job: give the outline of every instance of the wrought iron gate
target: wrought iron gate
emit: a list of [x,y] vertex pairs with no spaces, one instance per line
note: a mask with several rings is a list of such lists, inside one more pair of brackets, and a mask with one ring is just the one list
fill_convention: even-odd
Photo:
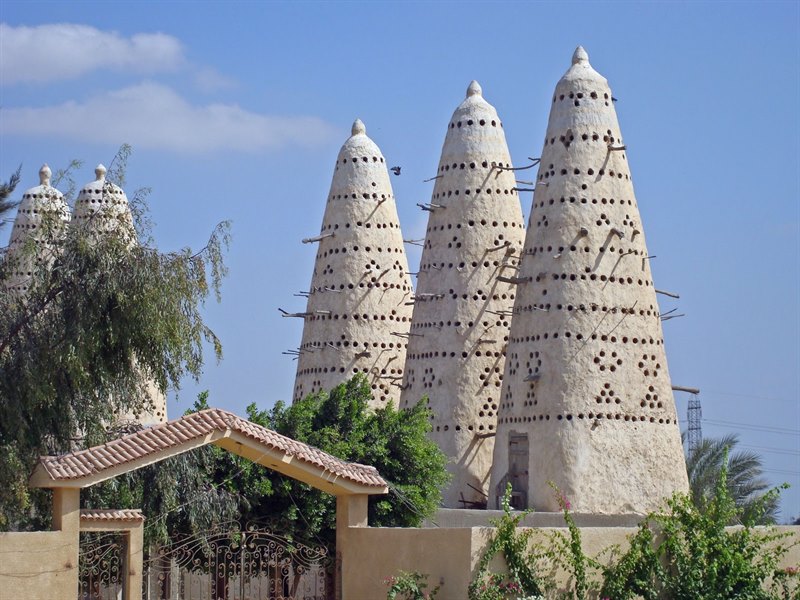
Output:
[[163,547],[147,561],[145,575],[145,600],[330,600],[333,596],[332,569],[333,561],[324,546],[314,547],[291,541],[273,533],[268,529],[253,526],[234,532],[212,532],[176,539],[167,547]]
[[80,537],[79,568],[79,600],[116,600],[123,597],[126,578],[125,551],[126,537],[123,533],[111,532],[81,532]]

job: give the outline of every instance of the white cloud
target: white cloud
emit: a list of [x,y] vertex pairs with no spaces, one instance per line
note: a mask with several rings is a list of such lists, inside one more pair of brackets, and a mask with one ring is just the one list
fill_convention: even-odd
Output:
[[140,33],[127,38],[116,32],[101,31],[91,26],[75,24],[50,24],[33,27],[22,26],[16,27],[0,22],[0,84],[7,85],[23,82],[43,83],[52,81],[72,79],[97,69],[108,69],[146,73],[172,71],[185,64],[183,47],[176,38],[162,33]]
[[248,111],[235,104],[192,105],[170,88],[152,81],[95,96],[84,102],[71,101],[55,106],[35,108],[0,108],[0,135],[57,136],[86,142],[119,144],[129,143],[136,147],[156,148],[187,154],[224,150],[250,152],[292,145],[312,146],[328,141],[335,129],[317,117],[285,117],[264,115]]
[[194,82],[196,87],[201,91],[207,93],[222,90],[229,90],[238,87],[237,82],[229,77],[210,67],[199,67],[194,70]]

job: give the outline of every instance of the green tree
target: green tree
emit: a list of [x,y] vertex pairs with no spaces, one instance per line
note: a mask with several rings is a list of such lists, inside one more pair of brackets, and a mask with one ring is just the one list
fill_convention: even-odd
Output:
[[[87,507],[141,508],[146,517],[145,532],[148,541],[164,543],[178,534],[189,534],[213,528],[238,527],[253,523],[266,525],[291,538],[320,543],[333,550],[335,539],[335,497],[214,446],[201,448],[89,488],[81,499]],[[446,457],[427,436],[429,429],[429,410],[423,402],[408,410],[396,410],[391,405],[373,412],[367,408],[372,393],[365,377],[359,375],[328,392],[315,394],[288,406],[279,401],[271,410],[261,411],[253,403],[246,409],[250,421],[316,447],[342,459],[374,466],[391,485],[390,495],[370,497],[369,516],[371,526],[416,527],[438,507],[441,499],[440,489],[450,478],[445,469]],[[208,408],[208,394],[198,396],[192,412]]]
[[[391,405],[370,412],[367,407],[372,394],[365,376],[358,375],[327,393],[312,394],[288,407],[280,401],[270,411],[259,411],[254,404],[247,407],[250,420],[294,439],[304,442],[345,460],[374,466],[390,484],[391,490],[387,496],[371,496],[369,503],[369,523],[376,526],[409,527],[417,526],[439,506],[441,499],[440,488],[450,479],[445,469],[446,457],[427,436],[430,429],[429,410],[423,401],[408,410],[397,410]],[[335,538],[335,497],[275,473],[270,473],[272,490],[263,485],[255,494],[243,488],[248,506],[242,512],[244,519],[262,519],[269,514],[279,530],[307,539],[312,538],[332,546]]]
[[[218,358],[222,356],[219,340],[203,321],[200,309],[211,292],[219,299],[220,284],[225,272],[223,253],[229,241],[229,224],[218,224],[205,247],[197,252],[187,249],[165,253],[148,244],[149,231],[138,193],[134,199],[134,220],[139,244],[131,247],[129,234],[122,228],[92,237],[84,227],[40,227],[47,234],[24,246],[36,256],[40,245],[55,249],[52,267],[35,270],[25,297],[5,292],[11,269],[10,259],[0,263],[0,527],[44,524],[30,521],[31,502],[42,496],[27,489],[27,477],[39,456],[103,442],[109,435],[105,428],[120,414],[135,413],[147,408],[147,386],[153,382],[162,393],[179,387],[182,376],[200,377],[204,360],[203,345],[210,341]],[[109,171],[109,179],[122,172],[129,149],[124,146]]]
[[5,223],[1,218],[19,203],[10,199],[11,195],[14,191],[20,180],[21,166],[8,178],[10,179],[6,182],[0,182],[0,228]]
[[757,524],[775,524],[779,506],[777,495],[767,493],[771,487],[763,475],[761,455],[751,451],[734,451],[739,441],[737,434],[730,434],[720,438],[704,438],[695,451],[687,457],[687,469],[692,500],[700,510],[705,510],[710,499],[714,497],[726,456],[728,456],[727,477],[728,493],[739,510],[735,514],[736,522],[749,520]]
[[[737,599],[768,600],[780,598],[797,598],[795,571],[782,570],[777,567],[792,545],[791,534],[781,534],[770,528],[757,528],[752,517],[747,517],[736,504],[727,479],[728,451],[723,450],[721,467],[712,495],[705,497],[702,510],[688,495],[676,494],[668,501],[666,511],[649,516],[632,539],[629,550],[604,571],[604,580],[600,596],[622,600],[637,598],[653,599],[668,598],[675,600],[729,600]],[[756,503],[767,503],[777,497],[781,488],[775,488],[765,493]],[[728,527],[731,522],[742,522],[742,527]],[[753,516],[762,511],[753,506]]]

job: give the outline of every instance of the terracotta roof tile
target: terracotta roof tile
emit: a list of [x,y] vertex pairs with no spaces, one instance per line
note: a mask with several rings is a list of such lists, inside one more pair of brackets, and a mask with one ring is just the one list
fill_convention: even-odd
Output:
[[220,409],[207,409],[127,435],[99,446],[59,456],[43,456],[39,461],[51,479],[58,481],[78,479],[144,458],[155,453],[170,449],[189,441],[196,441],[216,432],[236,432],[270,449],[278,450],[298,460],[317,467],[330,474],[369,487],[386,487],[386,483],[374,467],[344,461],[306,444],[292,439]]
[[81,509],[80,514],[80,520],[93,522],[104,521],[126,521],[130,522],[143,521],[145,518],[140,510],[132,509],[119,509],[115,510],[109,509]]

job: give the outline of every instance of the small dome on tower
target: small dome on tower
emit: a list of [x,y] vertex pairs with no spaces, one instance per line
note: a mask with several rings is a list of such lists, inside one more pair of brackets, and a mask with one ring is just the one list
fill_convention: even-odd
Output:
[[351,133],[353,136],[358,135],[366,135],[366,129],[365,124],[361,120],[357,118],[354,122],[351,129]]
[[466,95],[468,97],[475,95],[482,96],[482,89],[480,85],[476,80],[472,80],[468,87]]
[[[45,163],[39,170],[39,176],[40,184],[25,191],[22,197],[15,222],[15,228],[20,224],[25,224],[25,228],[34,229],[42,222],[41,214],[50,211],[58,212],[60,220],[69,221],[69,209],[64,200],[61,192],[50,185],[52,172],[49,166]],[[14,243],[15,235],[13,231],[10,242]]]
[[88,183],[81,189],[76,200],[74,216],[78,224],[84,223],[93,229],[107,231],[113,230],[121,224],[130,230],[131,235],[133,235],[133,228],[132,217],[125,192],[120,187],[106,179],[107,168],[102,164],[98,164],[95,170],[95,180]]
[[573,87],[583,84],[587,86],[594,85],[596,86],[601,85],[607,88],[608,84],[607,80],[592,67],[589,61],[589,57],[587,52],[580,44],[575,50],[572,56],[570,67],[557,85],[556,92],[560,94],[560,89],[565,85]]
[[352,159],[365,160],[382,164],[384,163],[384,159],[378,146],[366,134],[366,127],[363,121],[357,118],[353,123],[351,130],[351,135],[341,147],[337,161],[337,171],[348,164],[348,160],[352,163]]
[[[55,257],[52,248],[63,237],[64,226],[70,219],[70,212],[61,192],[50,185],[52,172],[48,165],[44,163],[39,172],[40,184],[25,191],[17,211],[9,242],[7,257],[13,263],[12,272],[6,287],[11,291],[24,294],[27,290],[34,271],[49,263]],[[30,239],[34,240],[35,246],[31,251],[23,250]]]

